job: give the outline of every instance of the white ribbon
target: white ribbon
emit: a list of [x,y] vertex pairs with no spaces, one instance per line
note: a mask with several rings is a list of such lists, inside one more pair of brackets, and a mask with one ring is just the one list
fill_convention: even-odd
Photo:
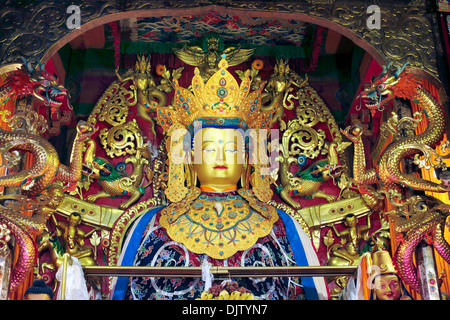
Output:
[[209,290],[210,287],[211,289],[213,279],[214,277],[212,273],[210,271],[212,264],[205,258],[202,263],[201,268],[202,266],[202,279],[205,283],[205,291]]
[[[84,275],[80,261],[76,257],[71,257],[72,261],[72,264],[68,263],[67,266],[66,287],[65,294],[65,300],[89,300],[89,296]],[[60,282],[62,282],[64,263],[63,263],[58,270],[56,274],[56,279]],[[62,293],[61,284],[57,294],[57,300],[61,300]]]

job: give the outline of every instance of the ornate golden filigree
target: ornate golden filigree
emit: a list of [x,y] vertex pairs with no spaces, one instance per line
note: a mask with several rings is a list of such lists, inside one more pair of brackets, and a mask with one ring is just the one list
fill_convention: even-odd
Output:
[[128,108],[133,105],[136,101],[133,91],[127,89],[117,81],[114,81],[105,91],[97,102],[89,116],[88,122],[95,125],[99,121],[104,121],[113,126],[124,124],[128,115]]
[[311,128],[312,127],[302,125],[299,119],[291,120],[287,129],[283,134],[282,143],[282,151],[285,156],[299,156],[301,153],[310,159],[314,159],[321,154],[326,154],[327,150],[323,148],[325,144],[326,133],[320,129],[316,130]]
[[113,83],[113,89],[114,95],[108,96],[100,99],[98,103],[104,103],[98,116],[98,120],[106,122],[113,126],[124,124],[126,120],[128,113],[128,107],[136,103],[133,91],[129,90],[122,86],[117,83]]
[[[307,82],[303,81],[302,85],[298,88],[290,87],[286,94],[283,103],[285,109],[293,110],[296,100],[298,104],[295,110],[297,118],[289,121],[287,127],[282,136],[279,160],[280,160],[280,178],[281,186],[280,195],[286,203],[300,210],[300,204],[292,198],[291,192],[295,192],[295,196],[319,197],[331,202],[336,200],[336,196],[325,193],[319,189],[323,181],[335,178],[342,173],[346,174],[347,168],[344,150],[350,143],[342,142],[342,138],[334,118],[324,102],[317,93]],[[317,161],[306,169],[300,172],[308,159],[315,159],[321,155],[327,155],[327,159]],[[325,141],[327,136],[324,130],[317,126],[321,124],[326,124],[333,139],[331,143]],[[294,163],[302,168],[294,174],[290,169]],[[342,191],[349,186],[345,185]]]
[[144,143],[143,140],[143,136],[135,119],[126,123],[117,125],[109,129],[105,128],[100,131],[99,136],[102,145],[108,156],[112,158],[127,155],[136,155],[138,148],[142,147]]
[[48,128],[48,124],[43,115],[38,114],[33,108],[31,105],[26,105],[16,111],[13,116],[10,116],[11,113],[7,110],[0,111],[0,115],[2,115],[2,120],[8,123],[8,125],[12,130],[21,128],[26,124],[27,131],[32,134],[36,135],[40,135],[44,133]]

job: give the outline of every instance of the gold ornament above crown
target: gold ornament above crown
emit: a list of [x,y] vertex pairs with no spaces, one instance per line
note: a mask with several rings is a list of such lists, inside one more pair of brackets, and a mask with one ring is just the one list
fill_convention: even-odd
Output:
[[272,117],[278,106],[276,105],[267,110],[261,109],[261,93],[264,87],[264,83],[255,91],[250,92],[251,78],[249,69],[244,74],[244,78],[239,85],[234,76],[227,70],[228,66],[227,60],[222,55],[222,59],[219,63],[219,70],[213,74],[205,84],[201,76],[198,68],[195,68],[194,75],[192,82],[192,92],[189,90],[180,86],[177,80],[173,80],[175,91],[173,103],[173,108],[165,107],[159,107],[155,101],[153,105],[157,111],[157,117],[158,123],[163,129],[167,133],[172,125],[176,123],[181,123],[186,128],[194,121],[203,118],[216,118],[217,124],[226,126],[226,119],[232,118],[244,121],[249,128],[256,129],[270,129],[272,126]]

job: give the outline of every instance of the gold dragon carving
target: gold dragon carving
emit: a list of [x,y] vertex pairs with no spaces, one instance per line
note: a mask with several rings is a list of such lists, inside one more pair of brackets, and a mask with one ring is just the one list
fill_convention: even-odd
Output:
[[56,181],[61,181],[69,184],[73,184],[81,180],[82,158],[83,145],[85,140],[91,136],[95,131],[94,127],[84,121],[80,121],[77,126],[77,134],[73,143],[72,151],[70,161],[70,166],[66,166],[60,163],[57,152],[51,143],[39,136],[21,131],[6,131],[0,128],[0,143],[2,151],[1,154],[7,154],[13,148],[26,152],[30,152],[34,157],[34,161],[31,167],[16,173],[0,177],[0,185],[21,187],[25,194],[29,196],[35,196],[40,194],[45,191],[50,184]]
[[401,193],[404,186],[416,190],[435,192],[446,192],[450,191],[449,187],[426,180],[401,171],[401,163],[406,157],[414,155],[419,151],[424,152],[426,159],[433,159],[431,146],[435,145],[443,136],[445,122],[442,108],[432,95],[420,85],[420,79],[414,75],[403,71],[405,66],[400,67],[394,72],[387,66],[380,76],[372,80],[372,85],[363,96],[370,101],[365,104],[369,108],[381,108],[394,97],[416,100],[423,107],[428,119],[428,127],[423,133],[394,141],[386,147],[380,158],[377,168],[366,170],[363,146],[361,136],[362,132],[360,128],[347,128],[341,132],[352,141],[355,147],[353,171],[355,182],[360,185],[374,184],[379,182],[386,191],[393,193]]
[[34,240],[35,236],[39,234],[45,229],[47,220],[55,211],[48,206],[52,199],[51,197],[43,196],[37,197],[33,199],[20,195],[2,195],[0,198],[0,224],[4,225],[15,238],[17,249],[19,247],[17,261],[12,270],[11,274],[9,291],[12,293],[20,287],[28,275],[33,271],[36,255],[37,254]]
[[[402,279],[420,294],[420,288],[413,260],[415,250],[420,241],[425,239],[428,243],[432,243],[444,260],[450,263],[450,247],[443,235],[445,219],[448,215],[448,207],[436,199],[429,196],[415,195],[405,200],[401,198],[405,188],[421,191],[438,192],[449,192],[450,188],[446,183],[437,183],[426,180],[403,170],[402,165],[404,159],[411,157],[420,168],[446,168],[442,159],[432,147],[440,141],[445,129],[444,125],[445,120],[442,108],[435,98],[420,84],[421,79],[412,73],[405,71],[406,64],[395,69],[385,66],[380,76],[372,78],[371,87],[366,89],[362,96],[368,109],[376,109],[383,111],[388,101],[396,97],[418,101],[428,119],[428,125],[422,133],[415,135],[409,135],[403,138],[395,132],[399,122],[395,115],[387,123],[386,130],[391,130],[391,135],[395,134],[392,140],[381,153],[377,166],[367,171],[361,136],[362,130],[358,127],[349,127],[341,131],[354,143],[354,159],[353,174],[355,182],[360,186],[360,190],[365,189],[367,185],[378,184],[379,190],[370,192],[379,197],[385,196],[397,208],[388,214],[394,215],[396,222],[395,228],[400,244],[395,254],[395,261]],[[415,114],[413,119],[407,120],[414,125],[420,118],[420,114]],[[387,133],[382,138],[382,143],[387,141]]]
[[[119,205],[119,209],[126,209],[140,198],[143,193],[143,189],[141,185],[144,175],[143,167],[149,164],[149,160],[139,155],[126,157],[125,162],[120,162],[114,166],[107,160],[103,158],[95,156],[96,145],[94,140],[88,141],[89,146],[84,159],[84,171],[85,175],[98,181],[103,190],[95,194],[87,196],[86,201],[93,203],[100,198],[115,196],[127,196],[129,199]],[[128,163],[133,163],[133,172],[128,176],[125,172],[125,167]]]
[[[14,131],[5,131],[0,129],[0,139],[3,151],[2,155],[9,154],[8,150],[14,148],[24,152],[31,152],[34,156],[34,162],[30,168],[0,178],[0,185],[5,186],[18,186],[22,188],[24,196],[3,195],[1,199],[6,199],[8,204],[0,206],[0,222],[5,224],[14,236],[19,252],[17,263],[12,271],[10,283],[10,292],[14,292],[23,282],[33,269],[37,253],[34,238],[44,230],[48,218],[55,210],[44,205],[51,203],[53,196],[44,197],[39,195],[45,193],[50,185],[58,181],[67,184],[65,189],[70,189],[72,185],[81,179],[82,151],[84,141],[96,131],[92,126],[84,122],[79,122],[77,126],[77,134],[74,141],[71,155],[70,166],[60,165],[58,155],[54,147],[46,140],[40,136],[18,130]],[[28,217],[25,212],[33,212],[32,216]]]
[[444,231],[446,227],[446,220],[449,215],[450,205],[444,203],[434,197],[421,195],[423,196],[413,196],[406,201],[405,205],[391,213],[395,222],[395,227],[396,237],[399,243],[398,248],[394,257],[394,261],[402,278],[406,284],[410,285],[416,292],[421,293],[417,269],[414,263],[415,250],[419,243],[423,240],[432,245],[442,258],[448,263],[450,262],[450,246],[444,236]]
[[[323,198],[330,202],[336,201],[337,197],[320,190],[322,183],[331,179],[335,179],[342,174],[346,175],[347,166],[344,151],[351,143],[343,141],[333,117],[323,101],[316,92],[308,83],[307,76],[304,80],[297,73],[291,72],[285,62],[279,61],[277,65],[278,72],[270,79],[275,81],[270,87],[283,88],[277,91],[282,97],[282,105],[279,117],[274,118],[280,122],[280,127],[284,132],[281,140],[280,157],[280,169],[279,173],[280,183],[280,197],[289,205],[295,209],[301,209],[300,203],[294,200],[294,197],[304,197]],[[294,110],[294,100],[299,101],[296,110],[296,119],[290,120],[287,125],[283,121],[284,109]],[[314,127],[319,123],[326,124],[333,139],[332,143],[325,141],[327,135],[323,129]],[[307,168],[302,170],[308,159],[315,159],[320,155],[327,155],[325,159],[318,160]],[[291,172],[291,167],[295,163],[302,168],[295,173]],[[279,85],[284,82],[284,86]]]

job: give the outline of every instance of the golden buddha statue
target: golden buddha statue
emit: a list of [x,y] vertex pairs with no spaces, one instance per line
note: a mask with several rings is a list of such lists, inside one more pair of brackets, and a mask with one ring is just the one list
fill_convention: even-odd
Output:
[[[276,108],[269,110],[261,108],[261,93],[263,86],[251,92],[250,70],[240,84],[228,70],[228,62],[223,56],[218,71],[212,75],[205,85],[198,68],[192,80],[191,91],[180,86],[177,80],[173,81],[175,93],[171,108],[157,107],[157,121],[167,135],[168,155],[168,178],[165,194],[170,204],[162,208],[155,208],[140,217],[134,224],[127,238],[119,260],[121,265],[150,266],[201,266],[206,262],[215,266],[269,266],[320,265],[310,239],[297,222],[287,214],[267,203],[272,197],[271,183],[266,141]],[[205,283],[197,278],[122,278],[115,281],[112,299],[197,299],[205,288]],[[328,292],[323,278],[284,278],[245,278],[233,279],[241,286],[249,289],[257,299],[328,299]]]

